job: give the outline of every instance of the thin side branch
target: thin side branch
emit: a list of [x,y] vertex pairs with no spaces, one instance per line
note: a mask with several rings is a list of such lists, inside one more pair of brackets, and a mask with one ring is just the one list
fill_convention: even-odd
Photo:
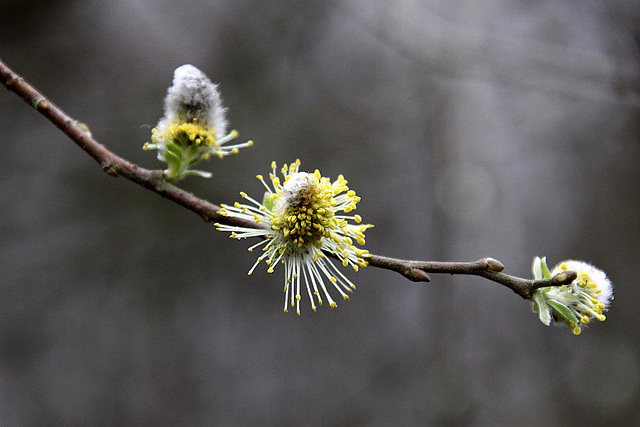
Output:
[[211,203],[164,181],[162,170],[148,170],[130,162],[112,152],[93,138],[87,126],[72,118],[21,77],[0,61],[0,80],[5,87],[19,96],[51,122],[81,148],[99,163],[101,169],[111,176],[116,177],[121,176],[138,184],[194,212],[200,216],[207,222],[215,222],[238,225],[249,227],[256,227],[254,223],[236,218],[230,218],[217,214],[221,207]]
[[368,258],[369,265],[392,270],[398,272],[413,281],[431,281],[427,273],[470,275],[476,275],[506,286],[525,299],[529,299],[536,289],[544,287],[567,285],[577,278],[577,271],[566,271],[549,279],[537,280],[523,279],[503,273],[504,265],[499,261],[492,258],[486,258],[472,262],[448,262],[403,260],[374,255]]
[[[166,182],[162,170],[149,170],[132,163],[112,152],[93,138],[88,128],[68,115],[36,89],[14,72],[0,60],[0,82],[9,90],[15,93],[33,108],[44,116],[81,148],[97,161],[103,171],[114,177],[121,176],[182,206],[197,214],[205,221],[209,223],[215,222],[253,228],[261,228],[256,223],[238,218],[219,215],[220,206],[209,202]],[[381,268],[397,272],[414,282],[430,282],[429,273],[439,273],[476,275],[506,286],[525,299],[529,299],[534,290],[543,287],[564,285],[572,282],[577,276],[577,272],[567,271],[550,279],[536,281],[519,278],[502,273],[504,266],[498,260],[486,258],[473,262],[440,262],[401,260],[372,254],[367,259],[369,266]]]

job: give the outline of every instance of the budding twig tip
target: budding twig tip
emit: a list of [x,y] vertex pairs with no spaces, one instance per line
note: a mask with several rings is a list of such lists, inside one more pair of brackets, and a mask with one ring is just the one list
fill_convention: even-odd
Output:
[[500,272],[504,270],[505,266],[499,261],[495,259],[491,258],[487,258],[484,260],[485,262],[488,270],[493,271]]
[[569,270],[561,272],[553,277],[553,282],[556,284],[561,285],[568,284],[572,282],[578,277],[578,273],[575,271]]

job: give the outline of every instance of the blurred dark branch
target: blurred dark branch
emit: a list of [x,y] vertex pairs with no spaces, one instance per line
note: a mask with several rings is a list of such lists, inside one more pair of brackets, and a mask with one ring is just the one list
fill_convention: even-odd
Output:
[[[0,60],[0,80],[5,87],[16,94],[50,121],[100,164],[103,171],[114,177],[121,176],[178,204],[194,212],[207,222],[211,223],[215,222],[253,228],[262,227],[254,222],[218,214],[219,206],[197,197],[164,181],[162,171],[142,168],[113,153],[93,138],[87,126],[70,117],[41,93],[14,72]],[[502,273],[504,267],[498,260],[487,258],[473,262],[440,262],[400,260],[372,254],[367,259],[369,265],[398,272],[410,280],[417,282],[430,282],[429,273],[440,273],[474,275],[485,278],[508,287],[523,298],[528,299],[534,290],[541,287],[556,286],[571,283],[578,275],[572,271],[567,271],[550,279],[537,281],[518,278]]]

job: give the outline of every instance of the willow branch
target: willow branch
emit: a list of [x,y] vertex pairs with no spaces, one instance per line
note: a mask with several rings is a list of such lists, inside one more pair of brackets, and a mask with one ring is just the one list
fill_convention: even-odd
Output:
[[[206,222],[211,223],[215,222],[259,229],[262,226],[253,222],[229,216],[219,215],[220,206],[199,198],[192,194],[166,182],[163,176],[163,171],[145,169],[117,155],[93,138],[87,126],[72,118],[35,88],[14,72],[0,60],[0,80],[5,87],[19,96],[28,104],[51,122],[96,161],[104,172],[113,177],[121,176],[182,206],[197,214]],[[530,298],[533,291],[542,287],[564,285],[572,282],[578,275],[572,271],[567,271],[546,280],[527,280],[502,273],[504,266],[498,260],[487,258],[473,262],[441,262],[402,260],[372,254],[367,259],[369,266],[381,268],[397,272],[414,282],[430,282],[429,273],[439,273],[476,275],[506,286],[525,299]]]
[[121,176],[178,204],[192,211],[200,216],[207,222],[227,223],[249,227],[255,227],[254,223],[236,218],[230,218],[217,214],[221,207],[211,203],[164,181],[162,170],[148,170],[130,162],[112,152],[93,138],[87,126],[72,118],[21,77],[0,61],[0,80],[5,87],[19,96],[51,122],[81,148],[97,161],[103,171],[113,177]]
[[533,292],[537,289],[544,287],[567,285],[577,278],[577,271],[566,271],[549,279],[537,280],[524,279],[503,273],[504,265],[498,260],[491,258],[486,258],[472,262],[448,262],[401,260],[372,254],[368,260],[369,265],[396,271],[414,282],[431,281],[427,273],[451,274],[480,276],[510,288],[517,294],[526,299],[530,298]]

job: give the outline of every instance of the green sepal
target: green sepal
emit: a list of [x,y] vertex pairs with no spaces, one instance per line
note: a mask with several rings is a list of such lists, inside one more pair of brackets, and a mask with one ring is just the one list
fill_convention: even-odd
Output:
[[201,159],[201,157],[200,156],[196,156],[191,159],[188,165],[188,167],[192,166],[199,162]]
[[183,148],[183,155],[186,160],[187,166],[188,167],[192,166],[201,160],[202,156],[197,145],[191,145]]
[[543,277],[546,279],[548,279],[552,277],[551,273],[547,265],[546,258],[547,257],[543,257],[541,260],[541,266]]
[[[182,160],[183,156],[182,150],[181,147],[167,140],[165,154],[165,159],[167,155],[167,154],[174,158],[175,160],[180,161]],[[166,160],[169,161],[169,159]]]
[[178,168],[181,162],[181,156],[177,156],[176,154],[172,152],[167,150],[163,154],[165,161],[170,165],[174,165],[174,168]]
[[551,322],[551,316],[550,309],[545,300],[543,292],[540,290],[536,290],[532,296],[533,304],[533,311],[538,312],[540,320],[544,325],[549,326]]
[[196,170],[186,170],[185,172],[181,174],[181,177],[188,176],[197,176],[203,178],[210,178],[212,177],[212,173],[206,171]]
[[546,262],[546,257],[541,258],[536,256],[533,261],[532,270],[535,280],[548,279],[552,277]]
[[271,193],[267,192],[264,193],[264,194],[262,203],[269,212],[273,211],[274,205],[274,201],[271,200]]
[[547,302],[548,304],[559,318],[561,318],[570,324],[577,324],[578,320],[571,309],[559,302],[554,300],[548,300]]
[[532,272],[534,276],[534,280],[539,280],[543,278],[543,275],[541,266],[542,260],[540,257],[536,256],[534,259],[532,267]]
[[198,146],[194,145],[183,146],[167,140],[164,158],[168,165],[168,168],[165,172],[165,181],[170,182],[179,180],[186,176],[196,176],[209,179],[212,175],[208,172],[197,170],[189,170],[188,168],[199,162],[202,158],[202,154]]

